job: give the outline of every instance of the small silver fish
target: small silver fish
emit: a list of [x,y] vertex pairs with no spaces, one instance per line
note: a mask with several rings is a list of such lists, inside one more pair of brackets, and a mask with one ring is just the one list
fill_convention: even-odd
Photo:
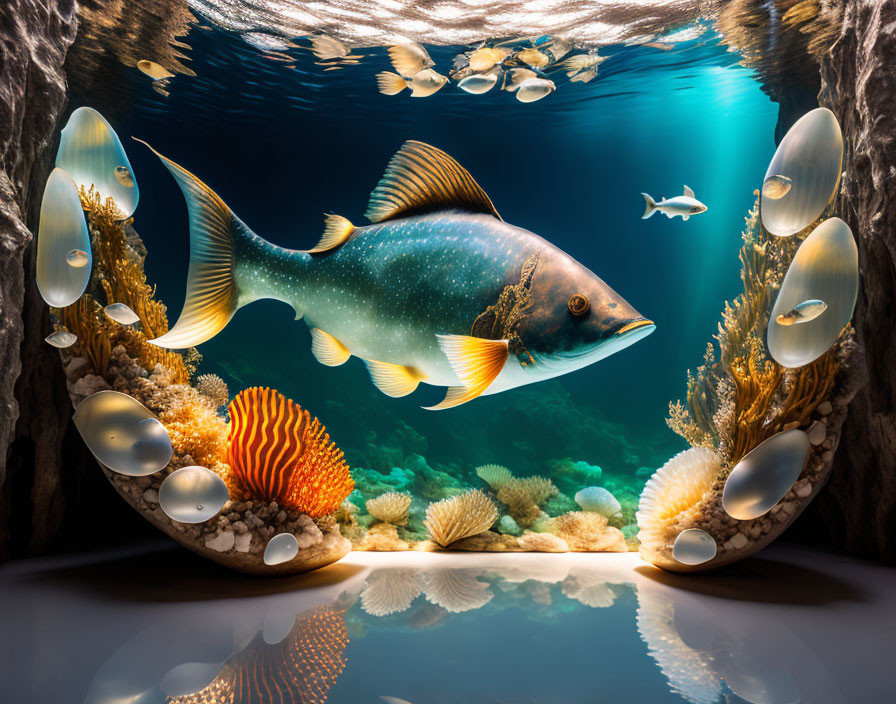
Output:
[[809,299],[798,304],[788,313],[778,315],[776,319],[777,324],[784,326],[806,323],[819,317],[828,308],[827,304],[820,300],[816,299]]
[[683,195],[668,199],[662,198],[658,203],[649,195],[645,193],[640,194],[644,197],[646,206],[642,219],[646,219],[652,216],[657,211],[663,212],[669,219],[679,215],[686,222],[691,216],[705,212],[709,208],[695,198],[694,190],[685,185],[683,191]]
[[542,78],[530,78],[523,80],[516,92],[516,98],[521,102],[527,103],[534,102],[543,98],[553,92],[556,88],[555,84],[550,80]]
[[79,249],[71,249],[66,256],[66,260],[68,265],[74,268],[82,268],[87,265],[89,258],[87,252]]
[[58,330],[45,338],[45,341],[52,346],[61,349],[67,348],[73,345],[77,340],[77,336],[66,330]]
[[110,319],[123,325],[128,325],[136,323],[140,320],[136,313],[126,305],[122,303],[114,303],[108,305],[104,308],[104,312]]
[[776,200],[781,198],[791,190],[792,182],[790,178],[780,175],[773,175],[764,180],[762,191],[762,195],[768,198]]
[[483,94],[491,90],[496,84],[500,73],[500,69],[496,69],[485,73],[477,73],[467,76],[458,82],[458,87],[466,92],[473,94]]
[[124,186],[128,188],[132,188],[135,186],[135,182],[129,169],[125,166],[120,165],[115,167],[114,171],[116,179]]
[[412,704],[406,700],[395,697],[389,696],[380,696],[380,699],[387,704]]

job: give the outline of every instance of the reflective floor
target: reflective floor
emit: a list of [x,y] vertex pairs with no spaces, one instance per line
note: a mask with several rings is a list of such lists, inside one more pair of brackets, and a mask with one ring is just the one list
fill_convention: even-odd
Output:
[[335,565],[307,576],[282,579],[251,579],[233,575],[168,546],[148,546],[141,551],[25,561],[0,567],[0,700],[7,702],[99,703],[200,702],[404,703],[481,702],[545,703],[606,702],[747,702],[763,704],[891,701],[896,630],[896,571],[844,558],[788,548],[767,550],[762,557],[711,576],[672,576],[645,565],[635,554],[599,555],[355,553]]

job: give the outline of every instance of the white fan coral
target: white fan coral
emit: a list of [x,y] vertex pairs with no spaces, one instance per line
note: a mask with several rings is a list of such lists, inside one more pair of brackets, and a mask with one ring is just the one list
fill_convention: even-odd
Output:
[[360,594],[362,610],[371,615],[380,617],[405,611],[409,608],[414,600],[423,591],[423,580],[421,575],[417,570],[405,568],[375,570],[369,575]]
[[490,601],[494,594],[488,590],[488,584],[478,581],[472,573],[463,569],[444,569],[429,572],[426,580],[425,597],[431,603],[437,605],[452,613],[459,613],[480,608]]
[[471,490],[466,493],[430,504],[427,509],[424,524],[435,542],[445,547],[458,540],[485,532],[494,524],[498,517],[497,506],[480,490]]
[[412,499],[410,494],[391,491],[385,493],[378,497],[367,501],[366,506],[367,511],[374,519],[400,526],[407,526],[408,514]]
[[636,518],[640,530],[641,554],[646,560],[649,553],[669,548],[677,535],[695,517],[699,506],[717,478],[721,469],[721,462],[714,452],[704,447],[695,447],[675,455],[648,480],[641,494]]
[[494,490],[496,491],[509,481],[513,480],[513,476],[509,469],[505,467],[493,464],[486,464],[475,469],[476,474]]

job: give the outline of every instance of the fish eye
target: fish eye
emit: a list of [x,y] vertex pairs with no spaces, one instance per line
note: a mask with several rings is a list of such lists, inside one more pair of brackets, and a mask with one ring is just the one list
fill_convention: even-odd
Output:
[[588,313],[590,309],[590,301],[586,296],[577,293],[570,297],[568,304],[568,308],[572,316],[581,317]]

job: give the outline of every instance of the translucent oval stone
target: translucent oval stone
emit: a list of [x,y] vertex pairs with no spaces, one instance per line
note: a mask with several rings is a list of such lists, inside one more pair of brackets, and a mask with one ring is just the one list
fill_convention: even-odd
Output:
[[708,533],[699,529],[688,529],[681,532],[676,539],[673,546],[673,558],[681,564],[690,565],[698,565],[706,562],[714,558],[717,552],[717,546],[715,541]]
[[[830,349],[852,317],[858,291],[859,277],[857,248],[850,228],[840,218],[830,218],[817,227],[800,245],[786,273],[770,315],[767,336],[768,348],[772,357],[784,367],[795,368],[811,363]],[[817,318],[794,325],[783,325],[776,321],[779,315],[786,315],[797,305],[810,299],[819,299],[828,306]]]
[[140,319],[132,309],[123,303],[114,303],[106,306],[104,309],[105,314],[111,319],[123,325],[129,325],[139,322]]
[[281,533],[272,537],[269,541],[265,549],[263,561],[268,565],[275,565],[290,561],[296,557],[299,549],[298,542],[294,535],[287,533]]
[[98,461],[113,471],[130,476],[143,476],[155,473],[167,466],[173,456],[170,439],[164,427],[152,413],[138,401],[125,394],[110,390],[97,392],[86,398],[78,407],[73,416],[74,423],[89,449]]
[[229,493],[225,484],[219,475],[204,467],[198,466],[189,466],[177,470],[164,479],[159,489],[159,502],[162,509],[171,519],[184,523],[201,523],[217,515],[229,498]]
[[130,163],[118,137],[110,125],[97,111],[87,107],[81,107],[74,111],[62,133],[55,165],[66,170],[78,186],[82,186],[87,190],[93,184],[103,199],[111,197],[120,211],[119,215],[123,219],[131,216],[137,207],[139,192]]
[[724,486],[722,501],[725,511],[734,518],[740,520],[750,520],[762,516],[778,503],[793,485],[801,473],[806,461],[810,445],[807,433],[801,430],[789,430],[777,434],[761,443],[743,457],[732,470]]
[[90,256],[86,251],[78,249],[72,249],[66,256],[66,260],[69,265],[74,268],[82,268],[90,263]]
[[[77,189],[72,179],[64,170],[57,168],[52,171],[46,183],[41,206],[37,250],[36,279],[41,295],[48,305],[60,308],[71,305],[81,297],[87,287],[91,273],[90,244],[89,233]],[[72,250],[82,251],[88,258],[82,267],[70,267],[67,257]]]
[[790,129],[781,141],[767,170],[763,184],[760,213],[763,226],[772,234],[783,237],[792,235],[802,230],[820,217],[836,191],[839,183],[843,146],[841,130],[835,115],[827,108],[817,108],[804,115]]
[[61,349],[67,348],[73,345],[77,340],[77,336],[70,332],[62,329],[51,334],[45,338],[45,341],[52,346]]

